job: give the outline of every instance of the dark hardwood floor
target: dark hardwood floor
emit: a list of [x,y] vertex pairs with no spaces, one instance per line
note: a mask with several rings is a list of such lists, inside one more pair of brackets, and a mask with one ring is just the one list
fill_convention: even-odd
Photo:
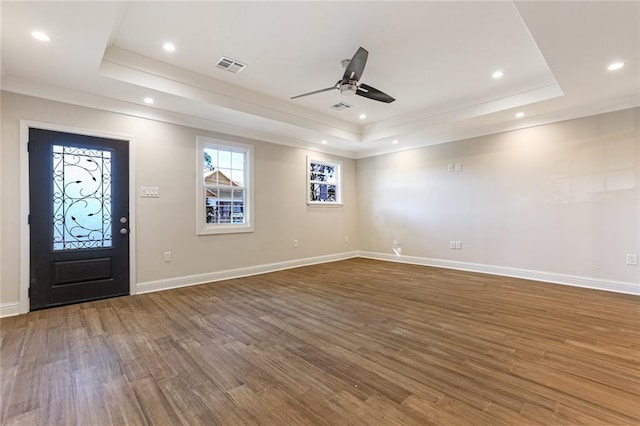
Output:
[[2,424],[98,425],[103,424],[341,425],[346,424],[393,425],[425,425],[640,424],[640,297],[623,295],[501,277],[361,259],[353,259],[263,275],[131,297],[124,297],[30,313],[0,320],[0,388]]

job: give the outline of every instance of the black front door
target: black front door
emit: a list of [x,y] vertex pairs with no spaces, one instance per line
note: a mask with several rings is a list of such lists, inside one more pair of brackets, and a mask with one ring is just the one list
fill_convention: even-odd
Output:
[[128,141],[123,141],[31,128],[29,132],[30,246],[30,310],[90,300],[129,294],[129,172]]

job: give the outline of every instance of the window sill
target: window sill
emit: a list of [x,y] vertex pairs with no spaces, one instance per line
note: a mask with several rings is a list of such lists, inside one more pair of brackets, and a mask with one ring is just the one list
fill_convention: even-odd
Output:
[[228,225],[206,226],[198,230],[197,235],[211,235],[224,234],[245,233],[249,233],[254,232],[254,227],[250,225],[246,225]]
[[343,207],[343,203],[334,203],[316,202],[306,202],[309,207],[330,207],[336,208]]

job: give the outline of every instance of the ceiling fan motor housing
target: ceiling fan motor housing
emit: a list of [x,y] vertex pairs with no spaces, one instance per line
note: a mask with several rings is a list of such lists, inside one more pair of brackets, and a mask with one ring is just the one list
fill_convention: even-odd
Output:
[[352,95],[356,94],[357,90],[358,90],[357,81],[353,80],[351,80],[347,83],[342,83],[340,86],[340,92],[345,95]]

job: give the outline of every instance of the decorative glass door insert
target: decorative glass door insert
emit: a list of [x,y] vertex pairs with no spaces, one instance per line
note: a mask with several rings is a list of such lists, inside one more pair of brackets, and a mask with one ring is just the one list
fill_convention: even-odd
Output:
[[52,219],[53,233],[53,251],[95,248],[107,248],[112,246],[111,181],[111,151],[60,145],[53,145],[52,159],[53,163],[53,215]]

